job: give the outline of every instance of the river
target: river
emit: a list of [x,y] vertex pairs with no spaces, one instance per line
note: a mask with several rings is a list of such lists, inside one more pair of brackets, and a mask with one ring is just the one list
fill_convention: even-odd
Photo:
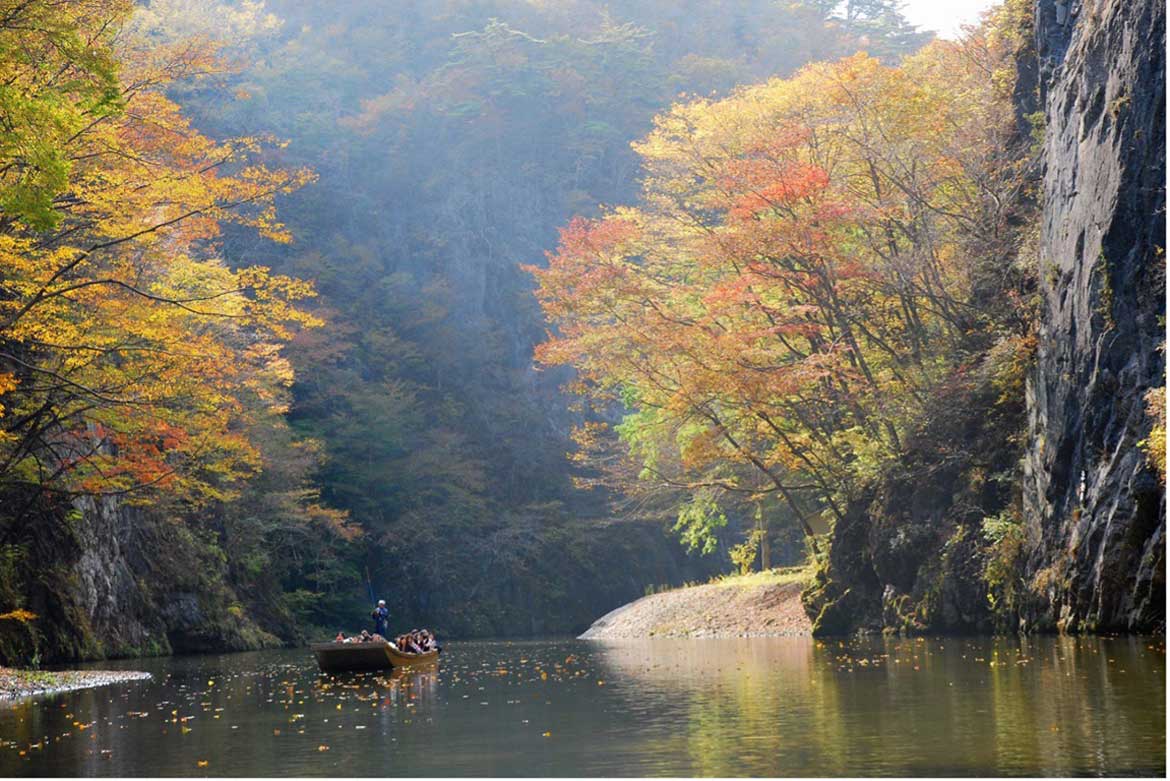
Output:
[[0,705],[0,775],[310,775],[644,775],[648,776],[841,775],[1165,775],[1165,646],[1162,638],[905,639],[840,642],[798,638],[727,640],[451,642],[435,670],[337,676],[319,674],[307,649],[107,662],[101,667],[147,669],[155,679]]

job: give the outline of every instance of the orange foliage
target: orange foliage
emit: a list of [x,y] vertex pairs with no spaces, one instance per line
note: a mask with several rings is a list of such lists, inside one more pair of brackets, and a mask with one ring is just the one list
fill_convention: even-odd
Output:
[[[573,219],[545,268],[528,267],[539,283],[537,297],[556,331],[536,351],[538,362],[575,366],[581,390],[601,404],[621,401],[627,414],[618,431],[645,479],[694,492],[780,496],[809,533],[808,517],[819,512],[836,513],[856,477],[900,451],[902,434],[920,412],[920,403],[946,376],[971,321],[965,301],[971,290],[961,246],[998,230],[987,166],[1013,127],[1010,106],[981,75],[996,52],[960,58],[951,46],[938,45],[894,68],[860,54],[835,63],[810,65],[794,77],[740,90],[729,99],[681,104],[657,119],[655,131],[636,145],[647,173],[641,207],[615,209],[599,220]],[[599,431],[582,431],[578,443],[599,453]]]

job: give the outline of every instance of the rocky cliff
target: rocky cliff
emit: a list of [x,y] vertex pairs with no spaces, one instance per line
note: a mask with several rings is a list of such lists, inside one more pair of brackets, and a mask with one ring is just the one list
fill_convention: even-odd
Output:
[[1165,509],[1163,488],[1138,444],[1151,430],[1143,395],[1164,382],[1165,188],[1165,2],[1155,0],[1040,0],[1037,10],[1037,39],[1046,125],[1040,258],[1041,309],[1036,368],[1027,385],[1031,447],[1026,458],[1025,506],[1030,554],[1026,565],[1035,594],[1024,615],[1027,627],[1079,631],[1164,629]]
[[38,618],[34,621],[0,620],[0,664],[27,665],[31,663],[216,650],[243,650],[277,645],[296,638],[296,630],[287,615],[274,615],[267,594],[254,593],[241,597],[230,584],[227,562],[217,547],[200,538],[188,525],[111,498],[80,497],[67,507],[43,507],[35,527],[39,531],[20,545],[23,556],[3,573],[21,593],[24,607]]
[[[1028,631],[1165,631],[1165,502],[1162,482],[1141,443],[1150,436],[1152,417],[1145,395],[1164,383],[1165,203],[1165,4],[1158,0],[1038,0],[1019,50],[1015,99],[1022,134],[1043,115],[1043,140],[1033,167],[1037,205],[1024,189],[1018,212],[1035,226],[1020,228],[1015,244],[1023,262],[1034,262],[1039,306],[1035,336],[1017,340],[1017,348],[1035,347],[1023,387],[1006,400],[987,371],[957,378],[907,444],[905,455],[849,506],[804,601],[818,634],[844,634],[859,631],[961,632],[1019,628]],[[971,360],[994,373],[1000,347],[976,348]]]

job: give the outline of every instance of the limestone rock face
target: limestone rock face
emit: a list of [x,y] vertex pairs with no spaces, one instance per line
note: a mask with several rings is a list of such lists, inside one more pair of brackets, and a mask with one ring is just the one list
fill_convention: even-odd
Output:
[[95,639],[114,653],[121,649],[140,648],[169,649],[164,626],[143,616],[147,601],[131,564],[131,537],[138,511],[121,505],[114,497],[81,497],[74,504],[80,516],[72,523],[80,554],[72,568],[77,589],[73,596],[86,619]]
[[1163,336],[1165,247],[1165,2],[1154,0],[1039,0],[1036,19],[1041,93],[1046,119],[1039,273],[1042,296],[1037,365],[1028,385],[1030,448],[1025,461],[1024,503],[1030,543],[1027,572],[1033,594],[1023,617],[1026,628],[1089,631],[1164,629],[1165,509],[1163,488],[1138,444],[1150,431],[1143,395],[1164,381]]
[[39,574],[27,587],[27,608],[41,618],[34,633],[15,631],[18,622],[0,622],[0,664],[27,665],[35,661],[52,662],[172,653],[255,649],[297,640],[295,627],[265,609],[263,595],[236,593],[224,560],[195,536],[185,522],[124,502],[118,497],[79,496],[66,506],[52,506],[37,517],[38,537],[26,548],[32,571]]

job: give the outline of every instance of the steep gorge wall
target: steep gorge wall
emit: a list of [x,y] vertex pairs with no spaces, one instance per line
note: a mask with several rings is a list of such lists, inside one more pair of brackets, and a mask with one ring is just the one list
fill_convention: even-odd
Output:
[[[1165,631],[1165,502],[1163,486],[1141,445],[1152,429],[1144,395],[1164,383],[1165,205],[1165,3],[1158,0],[1037,0],[1031,46],[1018,51],[1017,109],[1023,131],[1041,108],[1046,124],[1037,183],[1038,214],[1029,201],[1019,205],[1024,220],[1036,219],[1039,302],[1035,358],[1022,397],[1005,401],[977,370],[937,397],[920,430],[907,439],[906,454],[852,504],[835,528],[831,548],[804,600],[817,634],[847,634],[859,631],[962,632],[1020,629],[1028,631]],[[1009,531],[998,539],[988,534],[987,521]],[[1019,251],[1034,252],[1021,229]],[[974,356],[987,364],[994,350]]]
[[1155,0],[1040,0],[1037,10],[1037,40],[1046,123],[1040,258],[1041,311],[1036,369],[1027,386],[1031,447],[1026,458],[1024,498],[1030,549],[1027,570],[1035,595],[1024,615],[1026,627],[1080,631],[1165,629],[1165,504],[1163,488],[1138,444],[1151,430],[1143,396],[1164,381],[1165,189],[1165,2]]
[[37,616],[33,621],[0,620],[0,664],[24,665],[86,659],[204,651],[244,650],[276,645],[295,638],[296,630],[287,618],[266,609],[265,594],[238,595],[230,583],[227,564],[219,550],[198,537],[187,524],[124,503],[113,497],[80,497],[70,507],[42,508],[35,526],[37,533],[23,541],[20,565],[5,571],[23,597],[23,607]]

